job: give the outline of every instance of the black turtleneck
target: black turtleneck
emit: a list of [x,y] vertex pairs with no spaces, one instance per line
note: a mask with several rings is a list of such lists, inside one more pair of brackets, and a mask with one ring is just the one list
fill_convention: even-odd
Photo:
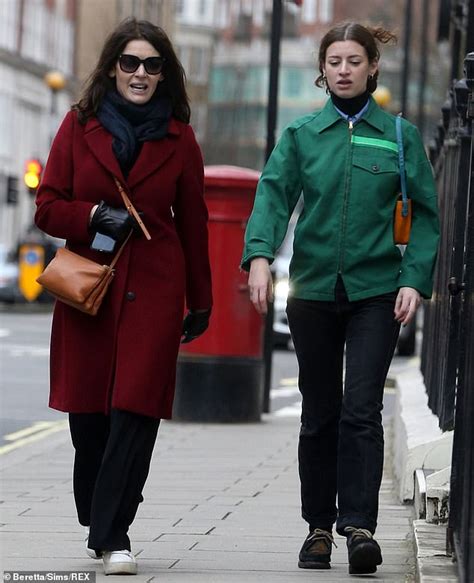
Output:
[[350,98],[342,98],[338,96],[332,92],[330,93],[331,99],[335,107],[347,115],[352,117],[358,114],[364,107],[366,105],[369,98],[370,94],[367,89],[365,92],[357,96]]

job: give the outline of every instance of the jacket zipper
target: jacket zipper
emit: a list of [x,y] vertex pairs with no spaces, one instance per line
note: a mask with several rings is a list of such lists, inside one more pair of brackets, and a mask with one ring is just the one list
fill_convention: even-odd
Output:
[[339,255],[338,274],[342,275],[343,267],[343,259],[346,225],[347,214],[348,198],[348,193],[350,185],[352,158],[352,144],[353,120],[349,119],[348,121],[349,139],[349,151],[348,162],[346,171],[345,184],[342,219],[341,222],[341,227],[340,248]]

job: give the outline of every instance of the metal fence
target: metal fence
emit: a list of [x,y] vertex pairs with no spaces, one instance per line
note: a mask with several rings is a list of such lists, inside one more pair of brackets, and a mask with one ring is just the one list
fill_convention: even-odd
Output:
[[436,273],[433,298],[426,310],[421,362],[430,408],[438,416],[441,430],[454,429],[448,533],[448,551],[453,553],[458,563],[461,583],[472,583],[474,579],[474,311],[474,138],[473,130],[474,114],[474,53],[469,53],[465,60],[466,79],[454,82],[450,98],[442,108],[443,122],[439,124],[436,139],[430,149],[438,186],[441,222],[440,254]]

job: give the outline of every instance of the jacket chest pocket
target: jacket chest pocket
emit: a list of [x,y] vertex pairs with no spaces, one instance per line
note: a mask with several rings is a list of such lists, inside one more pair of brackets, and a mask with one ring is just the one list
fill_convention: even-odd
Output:
[[392,214],[396,198],[396,194],[400,189],[398,161],[398,155],[394,152],[388,152],[374,148],[362,153],[357,151],[353,151],[352,168],[352,184],[351,191],[357,200],[365,205],[366,209],[371,208],[377,212]]
[[370,153],[361,154],[355,151],[353,155],[353,166],[366,172],[368,176],[375,176],[387,174],[398,174],[399,170],[398,165],[398,158],[396,154],[391,155],[382,151],[373,149]]

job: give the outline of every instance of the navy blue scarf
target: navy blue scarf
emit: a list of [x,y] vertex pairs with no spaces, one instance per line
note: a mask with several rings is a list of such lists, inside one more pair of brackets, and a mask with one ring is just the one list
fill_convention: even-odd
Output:
[[158,140],[166,136],[172,109],[171,103],[167,97],[154,97],[147,103],[139,106],[125,99],[117,91],[109,91],[100,105],[97,116],[102,125],[113,135],[113,150],[125,177],[129,173],[139,155],[143,141]]

